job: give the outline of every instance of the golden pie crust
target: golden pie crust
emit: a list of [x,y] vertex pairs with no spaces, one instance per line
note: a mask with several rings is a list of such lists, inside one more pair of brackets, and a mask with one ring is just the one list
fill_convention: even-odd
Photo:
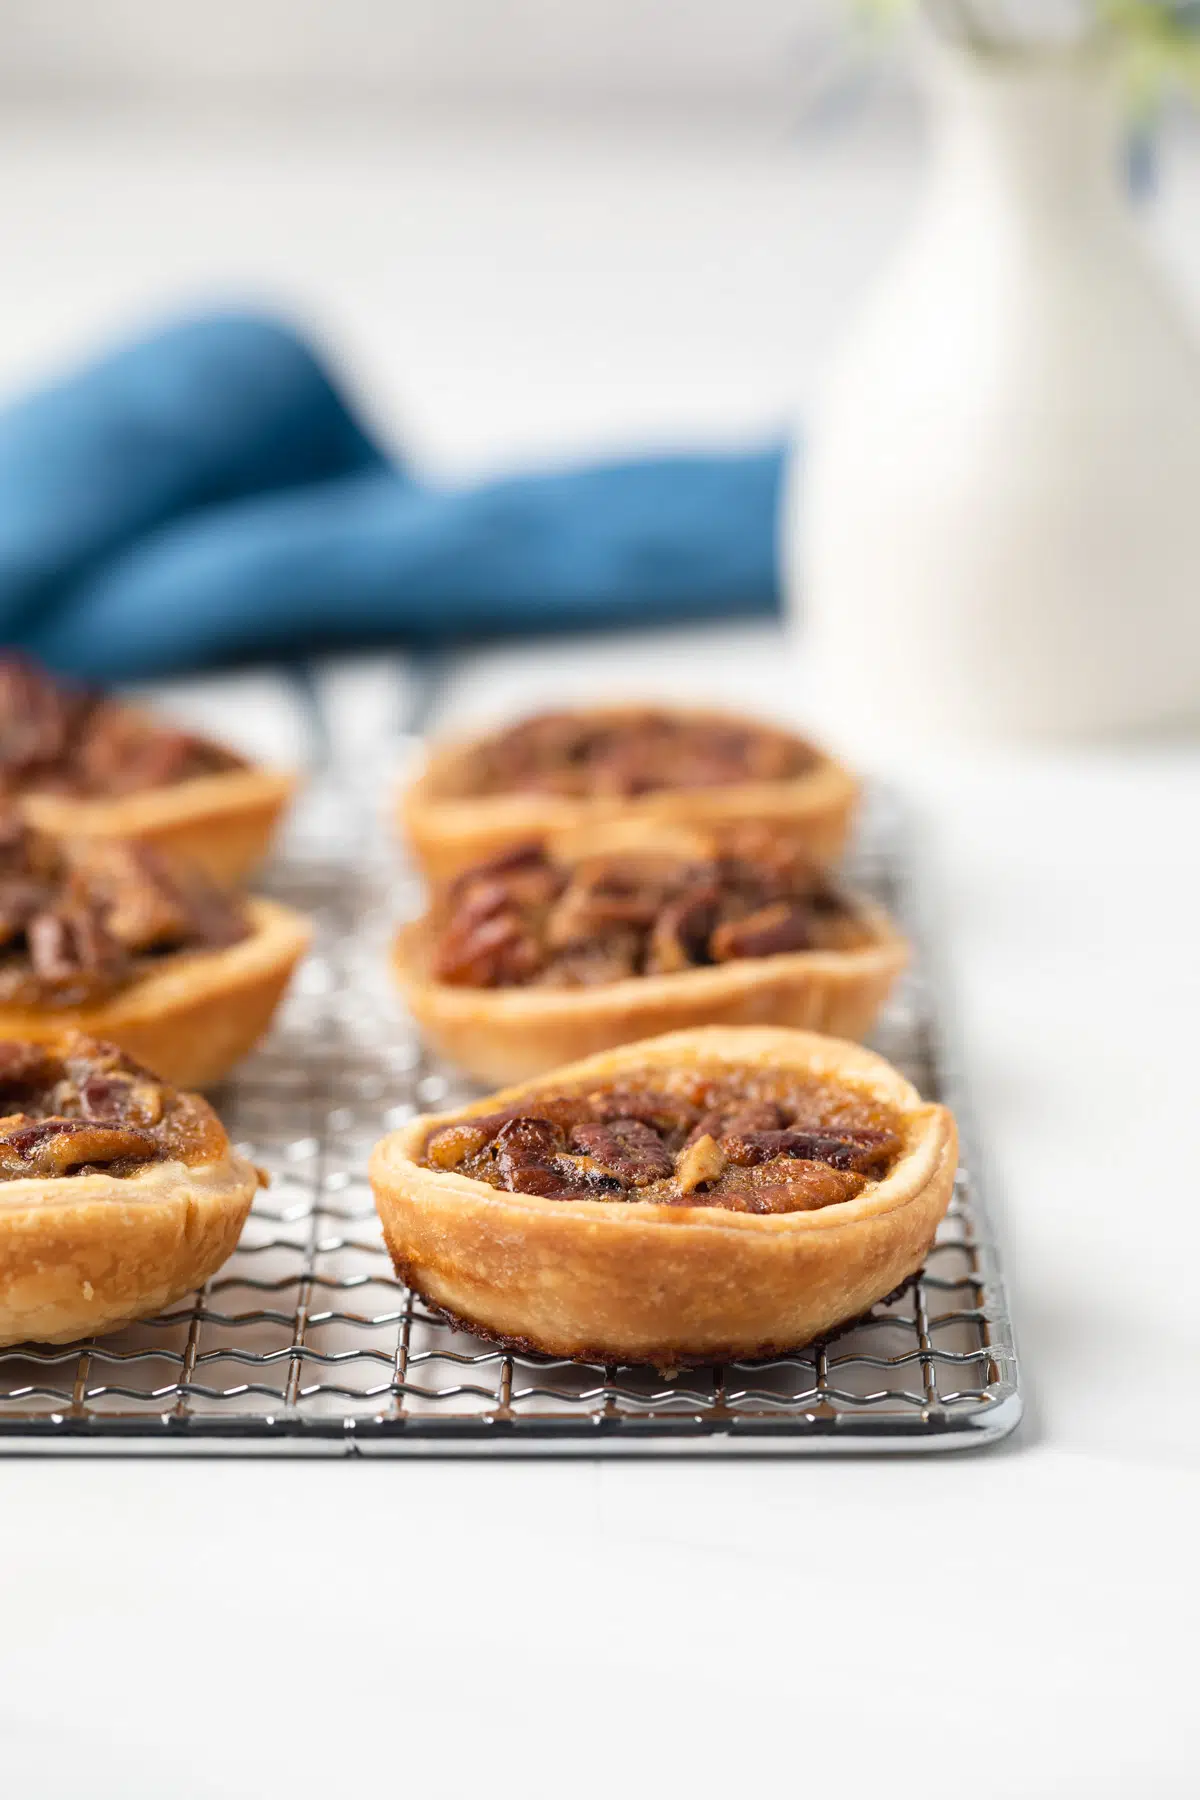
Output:
[[916,1090],[879,1055],[837,1039],[781,1029],[713,1026],[625,1046],[555,1072],[553,1087],[688,1066],[794,1073],[805,1080],[843,1082],[897,1110],[905,1146],[887,1175],[851,1200],[812,1211],[768,1215],[631,1201],[557,1200],[503,1191],[459,1173],[421,1166],[428,1134],[441,1125],[506,1107],[551,1085],[518,1086],[451,1113],[417,1119],[380,1141],[371,1158],[370,1175],[387,1245],[400,1278],[432,1305],[476,1332],[512,1347],[594,1362],[642,1363],[669,1370],[692,1363],[763,1357],[792,1350],[861,1315],[921,1268],[952,1194],[957,1160],[956,1126],[946,1107],[923,1104]]
[[175,859],[190,863],[228,887],[242,883],[265,858],[298,782],[293,772],[251,768],[197,776],[172,785],[140,791],[112,799],[91,799],[36,793],[20,796],[19,805],[24,817],[37,828],[64,839],[96,837],[146,842]]
[[[722,835],[760,824],[786,834],[820,863],[834,863],[844,849],[859,797],[859,783],[845,767],[819,750],[811,767],[794,778],[682,789],[664,789],[630,797],[572,797],[522,792],[472,797],[461,793],[462,772],[494,734],[490,733],[432,744],[422,771],[400,796],[399,823],[418,863],[432,880],[443,880],[495,855],[512,843],[539,842],[562,832],[590,828],[617,819],[701,829],[720,842]],[[755,728],[757,722],[707,708],[655,707],[686,718]],[[644,705],[579,708],[582,717],[615,722],[645,713]]]
[[428,1045],[475,1079],[492,1084],[522,1082],[573,1061],[637,1040],[704,1025],[742,1026],[768,1024],[856,1039],[867,1037],[909,955],[907,943],[881,908],[856,898],[855,915],[870,937],[861,947],[841,950],[809,950],[742,959],[674,973],[636,976],[596,986],[477,988],[440,982],[429,975],[434,933],[428,916],[401,928],[394,941],[391,968]]
[[176,1088],[200,1088],[218,1081],[264,1036],[293,971],[312,939],[309,924],[301,915],[273,901],[251,898],[244,903],[251,928],[248,937],[225,949],[175,953],[105,1003],[89,1007],[42,1009],[0,1005],[0,1039],[53,1040],[71,1028],[114,1043]]
[[194,1166],[181,1161],[153,1162],[123,1178],[100,1173],[52,1179],[35,1177],[0,1182],[0,1346],[30,1341],[60,1343],[102,1332],[158,1312],[211,1277],[235,1248],[260,1180],[257,1169],[231,1151],[218,1161]]

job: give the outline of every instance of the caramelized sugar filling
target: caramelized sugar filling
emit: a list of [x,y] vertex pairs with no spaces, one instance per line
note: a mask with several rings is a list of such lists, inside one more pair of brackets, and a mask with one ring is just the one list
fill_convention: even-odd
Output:
[[200,873],[172,866],[149,845],[99,840],[68,846],[27,826],[15,811],[0,809],[0,1004],[56,1008],[102,1003],[172,953],[223,948],[244,938],[249,930],[243,906]]
[[716,855],[704,861],[651,851],[597,856],[564,865],[536,846],[520,848],[461,874],[436,908],[432,973],[439,982],[467,987],[591,987],[634,976],[676,973],[736,960],[815,949],[849,950],[870,939],[850,899],[792,847],[763,841],[752,855]]
[[19,655],[0,655],[0,794],[46,793],[81,799],[112,798],[170,785],[196,777],[247,768],[246,760],[227,749],[138,714],[101,695],[57,681],[50,673]]
[[111,1045],[71,1032],[50,1046],[0,1041],[0,1180],[65,1177],[98,1172],[124,1177],[149,1163],[173,1159],[194,1164],[218,1161],[228,1149],[226,1134],[212,1110],[198,1095],[181,1094]]
[[803,741],[771,727],[680,715],[665,710],[646,708],[609,719],[585,713],[548,713],[534,716],[489,739],[472,756],[462,778],[461,792],[481,796],[515,792],[541,793],[569,797],[628,797],[669,789],[692,789],[791,779],[808,772],[817,760],[816,752]]
[[904,1148],[902,1115],[869,1095],[851,1088],[759,1071],[654,1071],[630,1071],[619,1083],[533,1092],[503,1111],[472,1117],[434,1129],[425,1144],[421,1163],[431,1169],[456,1171],[502,1190],[564,1200],[632,1201],[718,1208],[760,1214],[808,1211],[847,1201],[887,1174]]

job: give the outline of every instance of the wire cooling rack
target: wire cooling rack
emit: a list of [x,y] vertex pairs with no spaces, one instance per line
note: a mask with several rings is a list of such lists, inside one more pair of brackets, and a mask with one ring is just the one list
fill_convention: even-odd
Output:
[[[391,1273],[365,1173],[369,1150],[382,1131],[470,1096],[462,1080],[427,1056],[389,988],[384,955],[395,917],[417,905],[415,885],[398,865],[376,813],[386,781],[332,770],[315,785],[304,804],[274,891],[315,918],[318,938],[268,1042],[215,1098],[234,1141],[271,1172],[234,1256],[206,1288],[160,1316],[98,1341],[0,1351],[0,1451],[598,1454],[943,1450],[995,1441],[1016,1426],[1021,1406],[1010,1322],[990,1221],[975,1172],[963,1174],[925,1270],[907,1289],[856,1325],[791,1356],[691,1370],[669,1380],[652,1371],[503,1353],[438,1321]],[[875,1041],[926,1094],[963,1109],[956,1073],[948,1062],[935,983],[920,961],[892,1003]],[[894,807],[875,801],[856,857],[859,882],[914,925],[904,825]]]

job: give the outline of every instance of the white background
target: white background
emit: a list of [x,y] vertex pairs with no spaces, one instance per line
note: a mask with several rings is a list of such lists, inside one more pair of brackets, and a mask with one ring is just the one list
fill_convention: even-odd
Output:
[[[0,1462],[0,1786],[18,1796],[521,1795],[793,1794],[1185,1800],[1200,1788],[1194,1701],[1197,1477],[1196,948],[1200,755],[1187,743],[896,766],[925,821],[984,1133],[996,1166],[1031,1417],[1013,1446],[962,1460],[625,1465]],[[0,386],[8,389],[128,319],[196,292],[252,294],[324,325],[384,429],[446,472],[633,441],[749,438],[780,425],[815,383],[843,320],[903,224],[918,166],[914,141],[889,120],[788,139],[758,118],[536,123],[527,111],[481,120],[217,110],[60,109],[0,114]],[[447,699],[453,719],[652,674],[656,687],[789,709],[794,677],[772,627],[498,651],[467,666]],[[1200,175],[1185,144],[1172,152],[1156,230],[1184,279],[1196,279]],[[233,699],[234,724],[269,748],[277,716],[252,686]],[[46,32],[67,10],[49,0],[24,15]]]
[[178,92],[241,87],[258,97],[304,91],[386,92],[408,101],[485,96],[564,99],[652,96],[659,102],[752,106],[779,102],[794,86],[797,72],[847,32],[844,0],[581,0],[312,0],[207,0],[202,8],[179,0],[0,0],[0,84],[11,89]]

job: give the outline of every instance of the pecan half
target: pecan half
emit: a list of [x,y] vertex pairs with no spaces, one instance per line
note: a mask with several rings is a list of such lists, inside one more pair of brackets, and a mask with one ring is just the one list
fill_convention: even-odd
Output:
[[637,1120],[651,1127],[658,1135],[679,1140],[690,1128],[696,1116],[696,1107],[684,1096],[664,1093],[647,1088],[617,1086],[590,1091],[586,1097],[586,1107],[591,1118],[604,1124],[623,1119]]
[[785,1123],[783,1111],[777,1103],[767,1101],[736,1105],[728,1111],[710,1111],[703,1114],[694,1127],[687,1141],[688,1146],[704,1134],[719,1139],[728,1134],[739,1135],[752,1132],[779,1130]]
[[574,1127],[570,1135],[571,1146],[583,1152],[601,1173],[627,1186],[640,1187],[670,1177],[674,1168],[673,1159],[656,1131],[642,1120],[631,1118],[618,1118],[606,1124],[582,1124]]
[[720,1205],[729,1210],[759,1214],[788,1213],[821,1209],[856,1197],[865,1184],[864,1176],[818,1163],[779,1159],[754,1168],[729,1171],[720,1183]]
[[547,941],[552,945],[565,945],[615,929],[649,929],[667,898],[686,882],[688,871],[677,860],[658,856],[618,855],[577,865],[563,894],[546,921]]
[[520,1117],[506,1121],[494,1140],[495,1161],[501,1185],[510,1191],[560,1198],[569,1191],[569,1180],[553,1168],[552,1159],[562,1147],[561,1135],[550,1122],[536,1117]]
[[125,1072],[90,1072],[79,1081],[76,1090],[79,1113],[85,1120],[150,1128],[161,1122],[164,1110],[162,1088],[151,1077]]
[[102,911],[108,932],[129,951],[137,954],[202,945],[208,948],[226,947],[245,935],[245,924],[238,902],[197,871],[173,865],[150,845],[127,842],[89,844],[74,857],[75,880]]
[[470,921],[462,930],[454,928],[443,937],[434,960],[435,978],[448,984],[481,987],[519,985],[529,980],[543,965],[543,952],[536,939],[515,913],[505,910],[478,921]]
[[116,991],[129,974],[129,965],[121,947],[109,933],[101,912],[82,895],[54,909],[39,913],[29,922],[26,933],[30,967],[34,983],[52,1005],[74,1005],[97,1002]]
[[719,888],[710,881],[694,888],[663,907],[655,920],[646,957],[647,973],[673,973],[711,962],[709,939],[719,912],[721,897]]
[[783,1129],[732,1133],[722,1138],[722,1145],[730,1161],[741,1166],[749,1166],[782,1157],[822,1163],[839,1170],[870,1175],[886,1166],[902,1145],[895,1133],[865,1130],[835,1134]]
[[739,958],[754,958],[808,949],[812,944],[811,924],[806,908],[797,901],[777,900],[740,919],[729,920],[714,929],[709,945],[713,961],[722,962]]

